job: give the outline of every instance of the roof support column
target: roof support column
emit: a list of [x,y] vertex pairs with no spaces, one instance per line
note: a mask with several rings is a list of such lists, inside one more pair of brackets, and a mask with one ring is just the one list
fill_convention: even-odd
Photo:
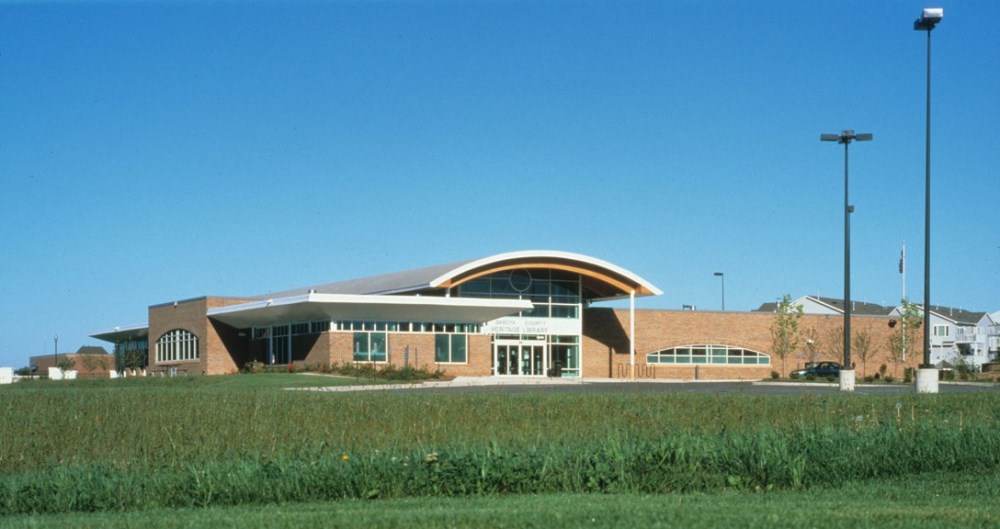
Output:
[[635,298],[635,289],[630,289],[630,303],[629,308],[630,320],[629,343],[630,365],[630,379],[634,381],[635,377]]

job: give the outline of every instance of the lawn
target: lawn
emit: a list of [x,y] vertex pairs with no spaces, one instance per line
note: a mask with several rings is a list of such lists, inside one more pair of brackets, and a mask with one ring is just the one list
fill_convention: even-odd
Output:
[[1000,396],[995,394],[901,395],[779,395],[644,393],[594,393],[440,394],[380,392],[325,393],[286,391],[286,387],[354,383],[353,379],[287,374],[20,383],[0,389],[0,506],[5,523],[86,525],[225,526],[220,520],[244,520],[249,527],[287,521],[290,526],[311,526],[319,520],[375,520],[375,525],[476,526],[564,526],[628,521],[636,525],[677,524],[696,527],[700,518],[744,526],[747,518],[774,525],[800,525],[814,515],[826,526],[831,519],[845,527],[882,525],[907,516],[975,524],[988,519],[989,491],[997,489],[1000,466]]
[[672,494],[570,494],[516,495],[467,498],[419,498],[371,501],[353,500],[244,507],[164,509],[123,513],[77,513],[57,515],[24,515],[0,518],[0,528],[92,527],[97,528],[172,528],[205,527],[243,529],[266,528],[356,527],[367,529],[385,527],[433,528],[636,528],[681,527],[689,529],[802,527],[847,528],[949,528],[996,527],[1000,522],[993,492],[1000,486],[998,474],[983,475],[938,473],[921,475],[916,479],[879,480],[833,488],[763,493],[732,492]]
[[85,379],[54,381],[43,379],[25,380],[13,385],[0,386],[0,396],[5,391],[16,393],[43,391],[47,393],[56,392],[68,392],[78,394],[83,392],[98,393],[110,392],[114,393],[136,391],[142,392],[157,391],[175,391],[194,390],[207,393],[218,392],[236,392],[243,393],[294,387],[319,387],[364,384],[371,384],[372,380],[340,376],[297,373],[270,373],[255,375],[158,377],[136,377],[113,379]]

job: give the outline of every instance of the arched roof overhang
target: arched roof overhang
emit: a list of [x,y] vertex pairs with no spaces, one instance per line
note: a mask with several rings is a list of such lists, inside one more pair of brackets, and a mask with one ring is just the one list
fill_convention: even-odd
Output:
[[659,295],[663,292],[636,274],[608,262],[585,255],[558,251],[520,251],[500,254],[464,263],[431,280],[429,286],[433,288],[454,288],[468,281],[494,273],[522,269],[544,269],[557,270],[580,274],[583,280],[584,298],[590,300],[605,300],[629,297],[632,292],[637,296]]

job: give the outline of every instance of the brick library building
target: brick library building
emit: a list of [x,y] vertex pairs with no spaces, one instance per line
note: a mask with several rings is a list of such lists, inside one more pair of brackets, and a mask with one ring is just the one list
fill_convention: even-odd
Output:
[[[404,366],[441,370],[446,376],[623,378],[746,380],[767,378],[773,370],[790,370],[804,362],[804,353],[780,359],[772,354],[771,328],[775,318],[773,312],[729,312],[635,309],[636,298],[662,294],[658,288],[629,270],[595,257],[559,251],[516,251],[473,260],[258,295],[235,297],[208,296],[150,305],[147,325],[116,327],[92,335],[113,345],[118,362],[154,374],[231,374],[251,363],[301,367],[353,363]],[[888,314],[854,315],[851,326],[871,334],[874,343],[883,344],[889,339]],[[799,325],[817,338],[835,333],[842,317],[804,314]],[[811,352],[811,359],[839,360],[834,351]],[[627,300],[627,307],[599,306],[612,300]],[[883,364],[889,353],[883,350],[873,361]]]

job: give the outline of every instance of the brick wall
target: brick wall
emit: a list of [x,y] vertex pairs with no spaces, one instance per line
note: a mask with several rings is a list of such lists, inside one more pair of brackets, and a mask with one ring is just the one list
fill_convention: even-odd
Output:
[[[251,300],[233,298],[205,297],[149,307],[149,372],[154,373],[174,368],[180,373],[189,374],[224,374],[235,373],[248,359],[250,354],[247,336],[241,335],[240,331],[218,321],[210,320],[207,316],[208,309],[246,302]],[[197,360],[158,363],[156,357],[156,341],[166,333],[175,329],[187,330],[197,336],[199,356]]]
[[[109,372],[115,369],[115,359],[113,354],[91,354],[61,353],[57,356],[60,362],[68,359],[74,363],[72,369],[78,371],[78,378],[109,378]],[[48,368],[57,366],[53,354],[29,357],[29,365],[33,363],[38,366],[37,374],[43,374],[48,372]]]
[[[788,355],[782,368],[781,358],[774,357],[770,329],[775,317],[772,313],[672,311],[636,309],[636,376],[642,378],[677,379],[766,379],[772,370],[785,374],[804,365],[805,337],[799,352]],[[249,301],[235,298],[200,298],[149,308],[150,372],[162,371],[172,367],[189,374],[221,374],[237,372],[245,363],[255,358],[262,359],[265,341],[249,341],[248,333],[207,318],[207,309]],[[583,378],[624,378],[629,376],[628,309],[590,308],[584,311],[581,366]],[[432,370],[441,370],[450,376],[490,376],[492,372],[492,343],[489,335],[469,335],[467,362],[462,364],[438,364],[434,359],[434,335],[419,333],[387,333],[388,361],[399,367],[407,364]],[[646,365],[645,358],[648,353],[671,347],[698,344],[720,344],[741,347],[769,355],[772,365]],[[879,365],[886,364],[891,375],[901,376],[903,367],[917,367],[922,357],[915,347],[909,354],[906,365],[893,365],[887,344],[891,330],[888,326],[889,317],[854,316],[852,320],[853,335],[864,329],[871,334],[873,352],[865,366],[856,349],[852,355],[859,379],[877,372]],[[296,364],[321,365],[353,363],[353,332],[334,331],[293,337]],[[193,332],[199,338],[199,359],[185,362],[156,363],[154,342],[165,333],[178,328]],[[799,332],[814,332],[819,360],[841,361],[842,354],[831,345],[831,333],[843,324],[842,316],[802,315]],[[408,346],[410,351],[408,361],[404,355]]]
[[[440,370],[447,376],[490,376],[492,372],[492,346],[491,337],[487,335],[468,335],[467,363],[439,363],[435,361],[435,335],[427,333],[388,333],[387,335],[388,363],[398,367],[410,366],[431,371]],[[335,331],[322,335],[329,338],[326,353],[316,353],[317,358],[329,357],[329,362],[340,364],[353,363],[353,331]],[[315,353],[310,352],[310,358]]]
[[[645,365],[646,354],[670,347],[699,344],[722,344],[750,349],[771,356],[771,366],[698,365],[697,371],[698,379],[754,379],[767,378],[772,370],[782,372],[782,361],[774,355],[770,331],[774,318],[773,313],[636,310],[636,376],[673,379],[695,379],[695,366]],[[584,377],[627,377],[629,360],[629,311],[625,309],[591,308],[584,312],[583,365]],[[852,336],[864,329],[871,335],[872,350],[865,368],[856,348],[852,348],[852,361],[856,364],[857,376],[873,375],[881,364],[887,364],[889,374],[896,370],[896,376],[901,376],[903,367],[917,367],[921,359],[918,351],[909,352],[906,365],[893,366],[887,344],[891,331],[888,317],[862,316],[853,315],[852,320]],[[842,353],[831,345],[833,332],[843,325],[843,316],[803,315],[799,321],[799,333],[814,332],[819,360],[842,361]],[[803,336],[799,354],[793,353],[785,358],[785,374],[804,365],[805,341]]]

